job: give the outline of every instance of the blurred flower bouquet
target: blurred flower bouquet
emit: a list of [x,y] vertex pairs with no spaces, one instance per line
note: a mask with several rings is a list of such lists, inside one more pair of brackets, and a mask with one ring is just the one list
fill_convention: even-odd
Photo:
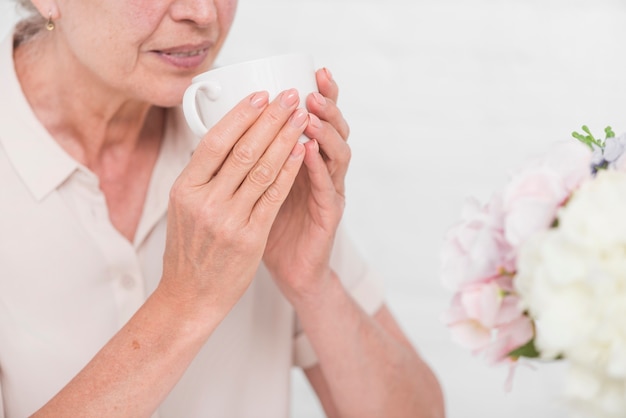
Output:
[[605,140],[597,139],[583,126],[583,134],[572,134],[578,141],[559,143],[514,174],[508,184],[484,205],[472,199],[468,200],[462,212],[462,220],[448,231],[442,250],[442,280],[454,293],[450,308],[443,315],[454,341],[485,357],[490,364],[506,363],[514,367],[520,358],[543,360],[566,359],[569,363],[569,372],[564,392],[567,399],[580,411],[590,412],[593,416],[626,417],[626,134],[616,138],[610,128],[605,129]]

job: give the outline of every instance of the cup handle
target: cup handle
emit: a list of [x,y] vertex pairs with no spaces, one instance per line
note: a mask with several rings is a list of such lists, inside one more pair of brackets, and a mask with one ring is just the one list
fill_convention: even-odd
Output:
[[217,100],[220,95],[220,86],[211,82],[201,82],[192,83],[186,90],[183,97],[183,111],[188,124],[191,130],[199,137],[201,137],[205,135],[209,129],[206,126],[200,117],[196,99],[199,90],[206,91],[208,98],[213,101]]

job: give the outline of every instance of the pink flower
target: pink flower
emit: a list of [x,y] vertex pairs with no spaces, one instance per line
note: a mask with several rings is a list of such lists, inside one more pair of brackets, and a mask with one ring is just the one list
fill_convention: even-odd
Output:
[[524,314],[519,305],[519,298],[514,294],[509,293],[511,282],[510,277],[501,277],[487,282],[470,284],[455,294],[450,308],[444,315],[443,319],[450,330],[453,341],[471,350],[476,354],[484,352],[490,363],[498,363],[506,360],[510,352],[524,345],[533,338],[533,328],[530,319]]
[[[534,336],[534,329],[532,321],[527,315],[520,315],[515,318],[495,328],[495,335],[494,342],[486,351],[486,358],[488,363],[493,364],[500,363],[509,359],[509,354],[513,351],[527,344]],[[519,303],[519,298],[515,297],[515,303]]]
[[527,166],[515,174],[503,192],[504,234],[507,241],[513,248],[517,249],[535,232],[549,228],[555,219],[558,208],[562,206],[575,188],[591,175],[590,167],[591,151],[581,143],[577,142],[556,143],[547,154],[534,160]]
[[516,173],[500,195],[496,195],[483,207],[475,200],[468,200],[464,208],[461,221],[448,231],[441,251],[442,271],[442,282],[456,292],[449,309],[444,315],[444,321],[449,328],[454,341],[478,354],[483,353],[489,363],[515,362],[515,358],[510,357],[511,352],[529,343],[534,337],[534,323],[520,308],[520,298],[515,289],[514,282],[517,271],[517,258],[519,250],[533,234],[551,227],[559,210],[583,181],[591,177],[591,150],[580,142],[563,142],[555,145],[543,156],[532,161]]
[[502,224],[502,215],[500,197],[495,195],[486,206],[482,206],[474,199],[468,199],[463,209],[462,220],[448,231],[443,244],[441,254],[441,276],[444,284],[454,290],[467,283],[483,281],[500,275],[503,269],[507,270],[514,267],[510,256],[511,250],[505,239]]
[[503,192],[504,234],[507,241],[516,251],[534,233],[549,228],[554,221],[558,208],[562,206],[575,188],[579,186],[583,181],[591,176],[590,166],[591,152],[586,146],[578,142],[556,143],[547,154],[534,160],[527,166],[513,175],[512,179]]
[[505,238],[512,247],[517,248],[527,240],[530,236],[538,231],[547,229],[553,222],[556,216],[557,209],[564,203],[569,194],[562,181],[555,172],[542,167],[538,167],[523,172],[514,177],[504,192],[504,199],[505,213],[504,220]]

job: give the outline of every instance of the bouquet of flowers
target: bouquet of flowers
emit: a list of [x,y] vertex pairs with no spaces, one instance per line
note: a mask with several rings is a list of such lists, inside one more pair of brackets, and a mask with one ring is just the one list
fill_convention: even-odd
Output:
[[443,315],[454,341],[485,357],[490,364],[509,364],[513,368],[520,358],[543,360],[565,359],[570,364],[564,394],[578,411],[590,412],[593,416],[625,417],[626,411],[626,134],[616,138],[610,127],[605,129],[605,139],[597,139],[583,126],[584,135],[574,132],[573,136],[579,140],[555,144],[546,154],[532,160],[513,175],[509,182],[485,204],[469,198],[462,212],[462,220],[449,230],[442,249],[442,280],[454,293],[450,308]]

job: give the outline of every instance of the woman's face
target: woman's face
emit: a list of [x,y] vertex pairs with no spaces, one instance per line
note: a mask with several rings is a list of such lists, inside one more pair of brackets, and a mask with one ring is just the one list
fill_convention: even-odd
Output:
[[81,76],[90,77],[99,85],[132,98],[163,106],[172,106],[180,103],[184,91],[193,76],[209,68],[223,44],[233,21],[237,0],[57,0],[59,16],[56,22],[56,28],[51,35],[57,42],[57,53],[70,65],[76,65]]

